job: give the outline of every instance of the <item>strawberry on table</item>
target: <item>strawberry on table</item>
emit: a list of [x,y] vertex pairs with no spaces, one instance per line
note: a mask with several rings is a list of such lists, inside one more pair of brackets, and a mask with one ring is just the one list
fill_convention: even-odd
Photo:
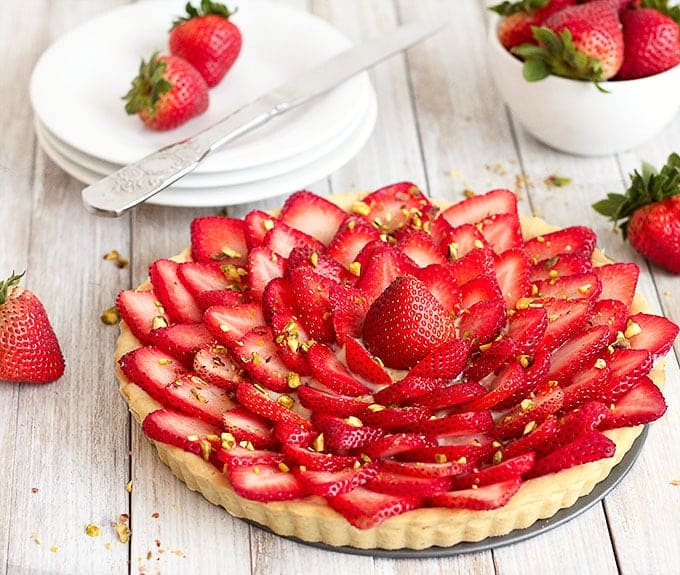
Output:
[[148,61],[141,60],[138,76],[132,81],[132,87],[123,98],[126,102],[125,110],[129,115],[137,114],[147,127],[160,131],[173,129],[206,111],[209,103],[208,87],[202,76],[184,59],[173,55],[159,56],[155,52]]
[[615,225],[621,221],[618,227],[622,230],[623,235],[638,252],[649,260],[673,273],[680,274],[680,155],[672,152],[660,172],[648,163],[643,163],[641,171],[635,170],[630,176],[630,186],[625,194],[609,193],[607,199],[594,203],[593,208],[613,221]]
[[209,0],[201,0],[200,8],[195,7],[189,2],[186,6],[186,16],[179,17],[174,21],[169,37],[169,45],[171,53],[190,62],[201,75],[209,87],[215,87],[231,68],[239,55],[242,44],[241,30],[229,19],[237,10],[230,10],[223,4]]
[[30,291],[18,285],[23,273],[18,275],[13,273],[8,279],[0,282],[0,380],[21,381],[32,383],[48,383],[60,378],[63,374],[65,367],[63,356],[58,341],[43,305],[36,295]]

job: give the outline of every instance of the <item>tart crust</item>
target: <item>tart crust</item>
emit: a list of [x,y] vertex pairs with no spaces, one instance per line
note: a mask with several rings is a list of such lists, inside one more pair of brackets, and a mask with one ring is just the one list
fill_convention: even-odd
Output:
[[[267,527],[279,535],[295,537],[308,542],[318,542],[333,546],[347,546],[364,549],[423,549],[435,546],[449,547],[461,542],[473,542],[528,527],[538,520],[552,517],[558,510],[572,506],[578,498],[591,492],[597,483],[606,478],[614,466],[619,463],[642,431],[643,425],[606,431],[606,435],[616,443],[616,451],[613,457],[581,465],[523,482],[520,489],[503,508],[487,511],[438,508],[421,508],[396,516],[371,529],[359,529],[352,526],[320,497],[311,496],[300,500],[263,503],[242,498],[234,492],[226,475],[198,456],[167,444],[153,441],[161,460],[191,489],[199,492],[209,501],[226,509],[231,515],[249,520]],[[122,321],[114,353],[116,363],[115,370],[120,392],[137,422],[141,423],[147,414],[163,406],[125,377],[116,361],[123,355],[141,345]],[[521,218],[522,233],[526,239],[559,229],[538,218]],[[346,210],[365,194],[353,193],[332,196],[328,198]],[[660,387],[664,380],[663,362],[657,362],[649,377]],[[642,296],[636,293],[630,314],[650,311]],[[594,251],[593,261],[596,266],[610,262],[599,249]],[[190,258],[188,248],[173,259],[180,261]],[[450,204],[442,201],[434,201],[443,208]],[[148,281],[138,289],[150,289]]]

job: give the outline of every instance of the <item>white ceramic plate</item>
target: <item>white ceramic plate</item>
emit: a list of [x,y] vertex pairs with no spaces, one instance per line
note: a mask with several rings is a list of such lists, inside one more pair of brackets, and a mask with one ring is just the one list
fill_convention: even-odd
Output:
[[[222,173],[190,173],[175,184],[173,188],[204,188],[243,184],[279,176],[299,169],[327,155],[358,131],[359,125],[365,121],[371,108],[376,105],[376,95],[371,87],[366,93],[365,103],[348,126],[332,138],[309,151],[303,152],[290,158],[241,170],[233,170]],[[123,166],[101,160],[79,150],[60,140],[36,117],[34,121],[35,129],[43,140],[66,160],[103,176],[114,172]]]
[[[148,59],[154,51],[167,51],[167,32],[174,16],[182,13],[185,0],[151,0],[120,7],[80,26],[63,36],[42,55],[33,72],[30,85],[30,97],[36,115],[54,135],[67,144],[92,156],[114,164],[128,164],[164,146],[191,136],[268,91],[350,46],[350,41],[328,23],[308,13],[279,3],[262,0],[238,0],[238,11],[233,17],[243,34],[243,49],[234,66],[221,83],[210,91],[210,106],[205,114],[170,132],[155,132],[144,127],[137,117],[125,115],[121,96],[126,93],[142,58]],[[297,110],[292,111],[219,151],[201,164],[197,173],[209,173],[243,169],[284,160],[312,149],[334,137],[350,123],[371,85],[365,73],[346,82],[327,95]]]
[[[233,205],[255,201],[295,191],[322,179],[341,167],[354,157],[367,141],[373,130],[377,116],[377,104],[374,98],[372,105],[354,133],[327,155],[298,170],[276,177],[239,185],[208,188],[171,188],[151,198],[147,203],[184,207],[201,207]],[[78,164],[65,157],[45,140],[37,129],[38,140],[45,153],[62,169],[77,179],[87,184],[95,183],[103,176]]]

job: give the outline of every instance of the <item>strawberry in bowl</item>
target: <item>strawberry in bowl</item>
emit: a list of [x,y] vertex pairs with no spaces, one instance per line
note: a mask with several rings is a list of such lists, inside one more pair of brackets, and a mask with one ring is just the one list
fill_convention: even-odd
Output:
[[[491,23],[488,38],[488,57],[494,80],[504,100],[526,129],[538,139],[559,150],[580,155],[605,155],[626,150],[647,140],[662,130],[672,119],[680,107],[678,98],[668,96],[680,90],[680,7],[669,7],[667,0],[593,0],[564,6],[554,0],[538,0],[529,3],[513,4],[497,10],[501,15]],[[518,18],[517,13],[533,23],[531,29],[532,38],[519,44],[507,42],[509,18]]]
[[679,330],[671,321],[650,314],[635,289],[639,271],[634,264],[612,263],[595,250],[596,234],[581,225],[559,230],[539,220],[519,217],[515,195],[499,189],[452,204],[430,201],[415,185],[404,181],[366,194],[324,198],[303,190],[291,195],[276,214],[254,210],[241,219],[217,216],[198,217],[191,225],[191,246],[175,258],[154,261],[145,285],[119,293],[118,307],[124,320],[115,353],[121,393],[160,455],[178,477],[233,514],[305,540],[365,548],[423,548],[500,535],[553,514],[593,489],[627,452],[645,424],[661,417],[667,408],[659,386],[664,372],[657,360],[669,350]]

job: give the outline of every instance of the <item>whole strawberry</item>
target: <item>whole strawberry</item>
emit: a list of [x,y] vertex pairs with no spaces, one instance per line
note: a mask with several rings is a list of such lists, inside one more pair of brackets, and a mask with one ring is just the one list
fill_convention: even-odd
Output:
[[133,80],[131,89],[123,98],[126,102],[125,109],[128,114],[138,114],[143,123],[149,128],[160,131],[172,129],[205,112],[209,104],[208,88],[204,78],[185,60],[174,55],[159,56],[155,52],[147,62],[142,60],[137,77]]
[[619,226],[633,247],[642,255],[658,265],[674,273],[680,274],[680,156],[674,153],[670,155],[665,166],[658,173],[650,164],[644,163],[641,172],[635,171],[631,176],[631,185],[625,195],[617,194],[609,194],[607,199],[594,204],[594,209],[616,222],[624,220]]
[[176,19],[170,32],[169,45],[171,53],[189,61],[204,78],[209,87],[217,85],[233,65],[241,50],[242,38],[239,28],[229,20],[236,10],[230,11],[225,5],[209,0],[202,0],[199,8],[194,7],[191,3],[187,3],[186,8],[187,16]]
[[0,380],[19,381],[33,383],[46,383],[56,380],[63,374],[65,365],[58,341],[42,304],[34,294],[18,285],[23,274],[17,275],[13,274],[6,280],[0,282]]
[[450,316],[428,289],[423,282],[410,275],[403,275],[394,280],[373,303],[366,314],[363,327],[363,338],[367,348],[387,366],[399,369],[409,369],[429,353],[433,348],[455,336],[454,326]]
[[539,45],[526,44],[516,47],[511,51],[524,60],[524,76],[529,81],[540,80],[551,74],[571,78],[600,82],[614,77],[620,68],[623,60],[624,47],[620,21],[618,15],[618,4],[610,0],[596,0],[591,2],[566,7],[545,19],[542,26],[533,28],[534,37]]
[[653,75],[677,66],[680,62],[680,5],[669,8],[667,0],[645,0],[640,8],[625,10],[621,15],[625,47],[623,64],[617,75],[617,79],[634,79]]

